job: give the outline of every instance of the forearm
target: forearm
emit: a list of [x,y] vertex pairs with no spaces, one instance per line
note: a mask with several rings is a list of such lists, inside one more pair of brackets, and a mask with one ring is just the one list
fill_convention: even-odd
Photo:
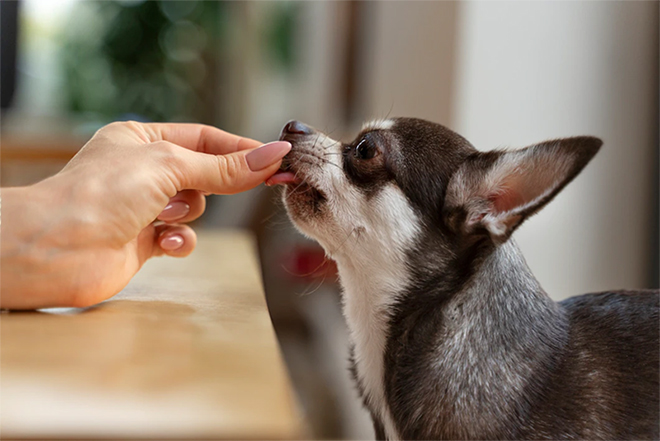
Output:
[[46,306],[55,306],[61,303],[60,283],[62,276],[66,277],[65,262],[62,258],[61,245],[65,232],[57,232],[59,223],[53,213],[55,201],[37,186],[0,189],[1,204],[0,212],[0,307],[11,309],[29,309]]

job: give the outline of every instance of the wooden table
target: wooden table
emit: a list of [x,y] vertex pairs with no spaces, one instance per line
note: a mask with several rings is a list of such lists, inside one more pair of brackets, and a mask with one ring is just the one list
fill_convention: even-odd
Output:
[[252,236],[239,231],[200,232],[197,250],[186,259],[160,258],[150,260],[126,289],[112,299],[94,307],[82,309],[62,308],[28,312],[3,313],[0,317],[0,435],[4,438],[228,438],[279,439],[303,437],[301,421],[267,309]]
[[2,114],[2,124],[0,128],[0,183],[2,187],[30,185],[56,173],[63,167],[91,137],[94,132],[94,128],[86,128],[81,122],[64,115],[40,116],[12,109]]

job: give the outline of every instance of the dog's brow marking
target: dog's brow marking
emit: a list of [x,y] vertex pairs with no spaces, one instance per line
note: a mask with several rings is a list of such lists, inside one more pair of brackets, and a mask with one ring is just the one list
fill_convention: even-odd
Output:
[[395,121],[391,119],[378,119],[365,123],[362,127],[362,131],[377,130],[390,130],[394,125]]

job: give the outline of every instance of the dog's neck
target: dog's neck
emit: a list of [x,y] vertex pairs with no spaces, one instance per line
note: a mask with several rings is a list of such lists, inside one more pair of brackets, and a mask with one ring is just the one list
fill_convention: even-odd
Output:
[[[405,228],[399,228],[396,233],[357,237],[355,246],[347,246],[341,252],[332,256],[336,261],[344,293],[342,297],[344,315],[349,329],[356,380],[366,403],[372,413],[383,425],[390,441],[399,438],[389,411],[383,386],[384,370],[383,358],[387,342],[388,326],[392,306],[396,301],[398,294],[407,288],[411,277],[402,246],[409,239],[401,235]],[[386,243],[396,237],[399,239],[398,244]]]
[[[481,262],[464,284],[454,292],[448,292],[439,277],[444,269],[439,265],[438,273],[423,272],[429,280],[420,280],[421,274],[412,274],[410,262],[390,251],[370,252],[368,245],[362,252],[336,256],[340,277],[344,290],[344,310],[354,347],[354,359],[358,382],[372,411],[379,416],[390,439],[397,438],[394,419],[414,422],[414,418],[391,418],[398,410],[388,408],[386,397],[395,402],[385,391],[385,384],[395,376],[397,367],[388,352],[405,351],[417,360],[434,359],[433,367],[419,366],[419,376],[448,392],[440,400],[453,410],[450,419],[459,427],[465,427],[461,414],[487,411],[492,414],[510,415],[512,398],[521,395],[539,366],[547,363],[553,352],[565,343],[566,325],[562,310],[545,293],[527,266],[515,243],[510,241],[498,247]],[[419,337],[427,344],[416,345],[409,337],[421,328],[435,330],[430,343],[428,335]],[[479,401],[472,398],[484,395],[483,386],[488,385],[490,398]],[[430,327],[423,327],[425,320],[435,323]]]
[[[426,372],[428,383],[447,391],[440,400],[428,405],[443,407],[446,430],[453,438],[472,437],[494,430],[506,430],[496,426],[496,421],[509,427],[521,427],[517,424],[507,424],[507,419],[513,416],[521,417],[518,409],[513,409],[525,396],[532,400],[530,390],[539,390],[558,354],[567,344],[568,328],[563,309],[548,297],[532,274],[515,243],[510,241],[497,247],[482,261],[462,288],[448,297],[438,309],[422,318],[412,314],[406,325],[396,325],[390,330],[399,333],[399,337],[391,335],[390,346],[405,344],[400,350],[409,351],[433,352],[433,367]],[[432,349],[421,344],[417,347],[401,340],[400,333],[406,329],[423,326],[425,321],[435,324],[436,334],[434,339],[427,341]],[[490,415],[496,418],[490,421],[481,421],[481,428],[473,415]],[[415,297],[422,298],[426,293],[414,293],[410,310],[414,310]],[[464,430],[451,433],[451,426]]]

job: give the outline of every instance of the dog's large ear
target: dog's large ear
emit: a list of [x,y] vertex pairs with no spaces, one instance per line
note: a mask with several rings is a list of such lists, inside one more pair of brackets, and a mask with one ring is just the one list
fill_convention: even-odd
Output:
[[488,233],[496,244],[504,242],[525,219],[539,210],[579,173],[597,152],[602,144],[602,140],[592,137],[575,137],[544,142],[516,151],[494,151],[483,153],[476,153],[467,159],[452,177],[448,186],[445,201],[445,218],[451,229],[460,234]]

